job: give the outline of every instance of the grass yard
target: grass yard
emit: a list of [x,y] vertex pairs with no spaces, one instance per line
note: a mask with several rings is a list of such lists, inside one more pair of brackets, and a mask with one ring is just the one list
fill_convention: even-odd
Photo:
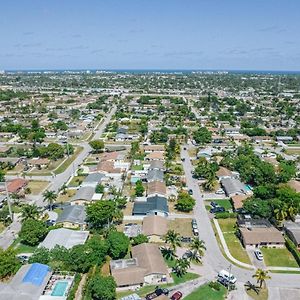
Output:
[[133,165],[131,168],[132,170],[137,171],[142,171],[143,169],[143,165]]
[[69,187],[77,187],[81,184],[85,177],[86,176],[74,176],[71,180],[69,184]]
[[178,201],[168,201],[169,211],[170,213],[183,214],[188,215],[192,215],[193,213],[193,211],[188,212],[184,212],[177,210],[175,206],[177,202]]
[[267,266],[292,267],[299,267],[292,254],[285,248],[280,249],[272,248],[266,248],[262,247],[261,250],[264,256],[264,261]]
[[252,290],[246,290],[246,292],[252,299],[257,300],[268,300],[268,289],[264,288],[262,288],[259,292],[259,294],[256,294],[256,292]]
[[232,205],[230,200],[228,199],[213,199],[209,200],[206,200],[205,202],[205,206],[207,210],[209,206],[209,209],[213,208],[210,206],[210,202],[215,202],[221,206],[222,208],[223,206],[225,210],[232,210]]
[[4,224],[1,222],[0,223],[0,233],[6,228]]
[[182,236],[189,237],[193,236],[191,223],[192,219],[190,218],[186,218],[188,219],[178,219],[170,220],[168,224],[168,229],[173,230],[176,232],[177,232]]
[[36,195],[37,195],[43,192],[49,184],[49,182],[47,181],[29,181],[28,186],[26,187],[30,188],[31,192],[31,194]]
[[199,300],[203,299],[208,300],[221,300],[225,299],[226,291],[225,287],[221,286],[219,291],[211,289],[208,284],[206,284],[200,287],[189,295],[184,298],[186,300]]
[[54,170],[55,175],[56,174],[59,174],[65,171],[73,162],[79,154],[83,149],[83,147],[76,147],[75,150],[74,154],[69,157],[66,159],[64,161],[59,167]]
[[189,273],[184,274],[182,277],[178,277],[175,273],[171,273],[172,278],[173,278],[175,286],[176,285],[181,284],[188,281],[196,279],[200,277],[199,274],[193,273],[187,272]]
[[232,256],[239,260],[240,261],[246,263],[251,264],[251,262],[246,250],[243,247],[239,239],[235,234],[235,229],[236,219],[230,218],[228,219],[220,219],[218,220],[219,224],[224,236],[227,245]]
[[76,190],[70,189],[65,192],[68,192],[64,195],[60,193],[58,196],[57,200],[56,201],[57,203],[61,203],[69,201],[71,197],[72,197],[76,194]]

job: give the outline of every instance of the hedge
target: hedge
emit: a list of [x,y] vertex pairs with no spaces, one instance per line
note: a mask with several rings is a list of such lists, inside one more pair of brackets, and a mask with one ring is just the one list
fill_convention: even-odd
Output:
[[291,252],[298,264],[300,267],[300,253],[297,248],[291,240],[287,237],[286,236],[285,242],[287,249]]
[[232,218],[236,218],[237,214],[235,213],[223,212],[219,212],[221,213],[216,213],[215,216],[216,219],[223,219]]
[[77,273],[76,272],[73,284],[71,289],[68,295],[67,300],[73,300],[75,299],[75,295],[78,288],[79,284],[81,280],[81,274]]

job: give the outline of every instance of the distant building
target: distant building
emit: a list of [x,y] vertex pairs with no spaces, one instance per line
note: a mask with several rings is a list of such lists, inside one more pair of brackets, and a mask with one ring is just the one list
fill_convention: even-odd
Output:
[[86,218],[85,206],[81,205],[69,205],[64,208],[62,213],[60,214],[59,215],[56,221],[56,225],[61,225],[66,228],[85,228],[86,224],[85,220]]

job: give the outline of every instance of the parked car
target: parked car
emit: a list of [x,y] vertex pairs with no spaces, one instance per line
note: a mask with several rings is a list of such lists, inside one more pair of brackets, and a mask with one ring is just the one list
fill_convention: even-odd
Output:
[[189,189],[188,192],[190,195],[193,195],[193,190],[191,189]]
[[211,203],[210,201],[210,205],[213,207],[217,207],[221,206],[217,203],[212,201]]
[[193,233],[195,236],[199,236],[199,232],[197,228],[193,228]]
[[197,228],[197,223],[195,219],[193,219],[192,222],[192,227],[193,229],[197,229],[198,227]]
[[185,160],[185,158],[181,158],[181,161],[184,162]]
[[219,194],[225,194],[224,190],[221,188],[219,189],[214,193]]
[[226,270],[221,270],[218,274],[218,278],[221,278],[232,284],[235,284],[237,280],[232,273],[230,273]]
[[156,287],[155,291],[151,293],[146,295],[146,300],[151,300],[156,298],[160,296],[161,295],[167,295],[169,294],[169,290],[165,288],[162,288]]
[[181,299],[183,295],[182,292],[178,291],[176,292],[172,295],[170,299],[173,300],[180,300]]
[[190,243],[192,240],[192,238],[190,237],[181,237],[181,242],[186,243]]
[[257,250],[254,251],[254,253],[257,259],[261,261],[263,260],[263,255],[261,251],[257,249]]
[[214,213],[225,212],[225,208],[223,207],[215,207],[211,209],[210,212],[210,213]]

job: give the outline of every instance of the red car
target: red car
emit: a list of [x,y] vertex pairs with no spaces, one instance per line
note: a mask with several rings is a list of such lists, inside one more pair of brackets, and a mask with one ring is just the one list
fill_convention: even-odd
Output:
[[183,294],[179,291],[175,292],[171,297],[171,300],[180,300],[182,298]]

